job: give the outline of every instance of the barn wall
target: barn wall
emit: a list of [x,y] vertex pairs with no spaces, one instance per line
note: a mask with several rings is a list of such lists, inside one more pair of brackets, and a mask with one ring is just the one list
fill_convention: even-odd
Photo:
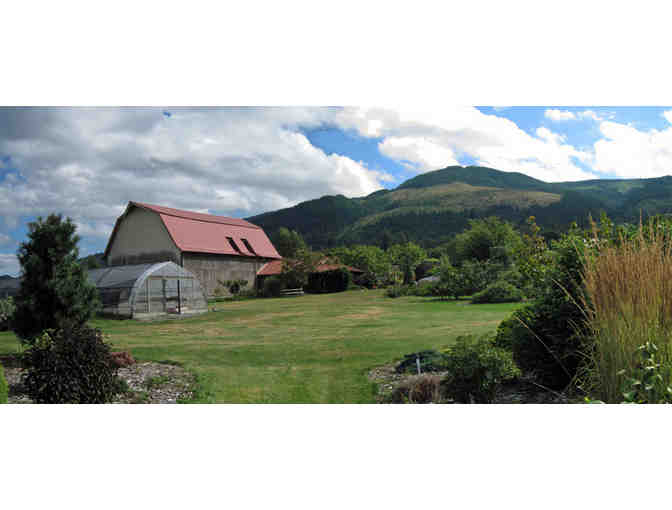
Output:
[[213,296],[219,280],[223,281],[240,279],[248,281],[246,289],[253,288],[255,284],[256,273],[269,259],[222,255],[184,252],[183,257],[183,267],[195,274],[201,283],[204,291],[208,297]]
[[180,253],[168,233],[158,214],[138,207],[132,209],[119,225],[108,255],[108,265],[117,265],[135,264],[170,261],[180,264]]

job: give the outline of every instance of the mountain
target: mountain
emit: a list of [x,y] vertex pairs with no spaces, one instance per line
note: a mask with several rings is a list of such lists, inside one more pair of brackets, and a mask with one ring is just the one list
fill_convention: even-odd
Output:
[[103,252],[98,252],[78,259],[78,262],[85,267],[89,269],[94,269],[99,268],[106,267],[106,263]]
[[652,179],[597,180],[557,183],[547,183],[519,173],[474,166],[468,167],[454,166],[418,175],[408,180],[393,190],[380,190],[364,197],[350,199],[341,195],[327,196],[301,203],[296,206],[247,218],[251,222],[263,227],[273,240],[275,232],[283,226],[300,232],[308,244],[317,249],[343,244],[382,244],[385,237],[393,242],[413,240],[427,246],[434,245],[446,240],[467,227],[469,219],[496,215],[519,226],[532,214],[546,231],[564,231],[572,221],[585,225],[590,214],[596,218],[603,211],[616,221],[638,221],[640,214],[672,213],[672,176]]

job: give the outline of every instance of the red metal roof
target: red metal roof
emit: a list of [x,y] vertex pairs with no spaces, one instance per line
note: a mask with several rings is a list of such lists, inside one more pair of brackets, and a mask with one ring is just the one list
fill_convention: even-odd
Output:
[[[277,275],[282,272],[283,264],[283,260],[275,260],[265,264],[257,273],[258,276],[266,276]],[[316,272],[324,272],[341,268],[345,268],[354,273],[363,273],[363,271],[359,269],[341,264],[335,264],[321,263],[316,266]]]
[[281,274],[283,265],[283,260],[274,260],[265,264],[257,273],[258,276],[267,276]]
[[261,228],[245,220],[221,216],[218,216],[171,208],[162,206],[131,201],[130,204],[142,207],[156,212],[165,215],[204,222],[215,223],[252,228],[261,230]]
[[[133,206],[144,208],[158,213],[175,244],[181,251],[203,253],[222,254],[280,259],[281,257],[261,228],[244,220],[220,216],[198,213],[138,202],[130,202],[127,211]],[[117,222],[106,251],[106,256],[111,244],[122,216]],[[227,238],[232,238],[239,251],[235,250]],[[247,240],[253,250],[249,251],[242,239]]]

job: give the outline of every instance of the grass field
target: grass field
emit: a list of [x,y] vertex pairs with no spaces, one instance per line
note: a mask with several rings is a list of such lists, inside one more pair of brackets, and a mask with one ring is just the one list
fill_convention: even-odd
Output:
[[[471,305],[467,302],[439,301],[420,297],[386,298],[383,290],[365,291],[357,290],[337,294],[307,295],[296,298],[259,299],[215,304],[218,310],[195,318],[147,323],[131,321],[96,319],[91,324],[102,329],[116,350],[129,350],[138,360],[178,362],[197,374],[201,387],[196,402],[237,403],[369,403],[374,401],[375,389],[366,376],[368,370],[411,352],[448,345],[458,334],[491,332],[520,304]],[[0,354],[17,352],[17,342],[13,333],[0,333]]]

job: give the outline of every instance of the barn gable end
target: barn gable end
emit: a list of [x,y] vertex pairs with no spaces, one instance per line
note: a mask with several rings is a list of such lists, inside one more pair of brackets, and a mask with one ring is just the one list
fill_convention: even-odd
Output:
[[132,264],[139,264],[171,261],[180,264],[180,251],[173,240],[158,214],[146,209],[129,205],[125,213],[118,220],[105,253],[108,265],[113,266]]

